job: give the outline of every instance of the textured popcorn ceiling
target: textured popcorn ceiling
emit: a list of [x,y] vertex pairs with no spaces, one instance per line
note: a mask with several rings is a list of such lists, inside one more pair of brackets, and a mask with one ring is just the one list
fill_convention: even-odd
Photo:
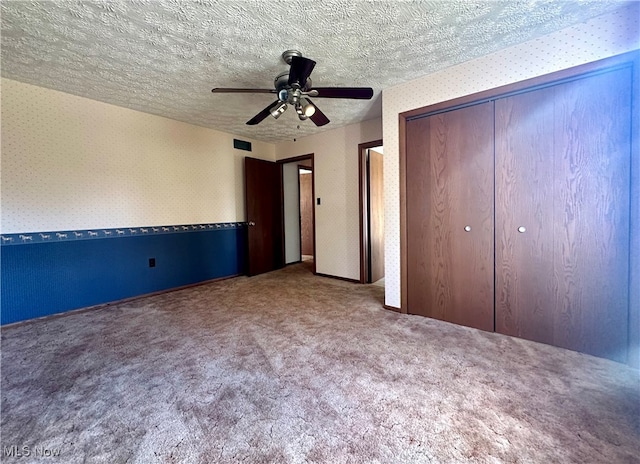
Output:
[[[324,0],[320,2],[292,1],[129,0],[125,1],[30,1],[2,0],[1,75],[8,78],[202,126],[268,142],[290,139],[381,116],[381,91],[386,88],[589,19],[632,3],[615,1],[397,1]],[[212,87],[243,87],[272,88],[275,76],[289,67],[280,59],[282,51],[294,48],[318,62],[311,78],[316,86],[372,86],[375,92],[372,101],[314,99],[332,123],[319,129],[310,121],[300,122],[291,108],[277,121],[270,117],[255,127],[244,123],[275,99],[271,94],[213,95]]]

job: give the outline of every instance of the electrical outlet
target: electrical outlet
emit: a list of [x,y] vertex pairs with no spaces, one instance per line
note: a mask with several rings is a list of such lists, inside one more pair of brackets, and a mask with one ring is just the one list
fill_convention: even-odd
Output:
[[156,259],[154,258],[149,258],[149,267],[155,267],[156,265]]

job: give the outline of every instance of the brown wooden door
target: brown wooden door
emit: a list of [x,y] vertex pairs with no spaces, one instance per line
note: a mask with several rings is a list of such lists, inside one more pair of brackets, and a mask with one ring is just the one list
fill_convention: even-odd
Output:
[[383,155],[373,150],[369,150],[369,177],[368,181],[369,191],[369,239],[368,243],[370,247],[369,254],[370,263],[369,266],[370,275],[368,281],[372,283],[376,282],[384,277],[384,199],[383,176]]
[[625,68],[496,101],[496,331],[625,362],[627,357],[629,307],[631,111],[631,68]]
[[245,161],[245,190],[246,212],[248,226],[247,239],[247,274],[251,276],[277,269],[283,266],[282,235],[281,182],[281,166],[276,163],[247,157]]
[[[556,288],[553,270],[554,255],[553,238],[554,231],[553,208],[553,176],[554,168],[551,156],[553,152],[553,104],[554,88],[534,91],[496,101],[496,281],[496,331],[502,333],[550,344],[554,344],[553,325],[555,309]],[[525,233],[518,232],[518,227],[525,227]],[[537,104],[543,100],[547,100],[546,106]]]
[[408,312],[491,331],[494,329],[494,257],[493,252],[494,126],[493,103],[489,102],[406,122],[407,275],[408,290],[407,299]]
[[312,173],[299,173],[300,197],[300,219],[301,241],[301,255],[314,255],[313,234],[313,210]]

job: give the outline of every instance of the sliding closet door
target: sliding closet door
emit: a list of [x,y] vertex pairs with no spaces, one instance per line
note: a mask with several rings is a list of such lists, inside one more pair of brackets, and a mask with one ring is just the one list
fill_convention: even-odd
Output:
[[625,68],[496,101],[496,331],[547,343],[623,362],[627,360],[629,302],[631,114],[631,68]]
[[506,334],[554,345],[554,319],[557,291],[554,274],[554,236],[553,191],[554,168],[552,154],[554,150],[554,88],[546,88],[495,101],[496,121],[496,228],[495,232],[496,260],[496,331]]
[[493,102],[481,104],[408,121],[406,127],[407,147],[406,170],[407,230],[407,281],[408,285],[407,312],[491,331],[494,329],[493,258],[494,120]]

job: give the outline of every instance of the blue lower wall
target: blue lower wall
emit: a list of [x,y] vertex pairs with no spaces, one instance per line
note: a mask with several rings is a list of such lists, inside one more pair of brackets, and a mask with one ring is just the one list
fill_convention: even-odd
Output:
[[[1,323],[6,324],[181,286],[244,273],[245,227],[224,227],[211,230],[194,230],[171,233],[117,236],[75,240],[19,242],[25,235],[15,235],[16,243],[2,247],[0,258],[1,286]],[[156,267],[149,267],[149,258],[156,258]]]

